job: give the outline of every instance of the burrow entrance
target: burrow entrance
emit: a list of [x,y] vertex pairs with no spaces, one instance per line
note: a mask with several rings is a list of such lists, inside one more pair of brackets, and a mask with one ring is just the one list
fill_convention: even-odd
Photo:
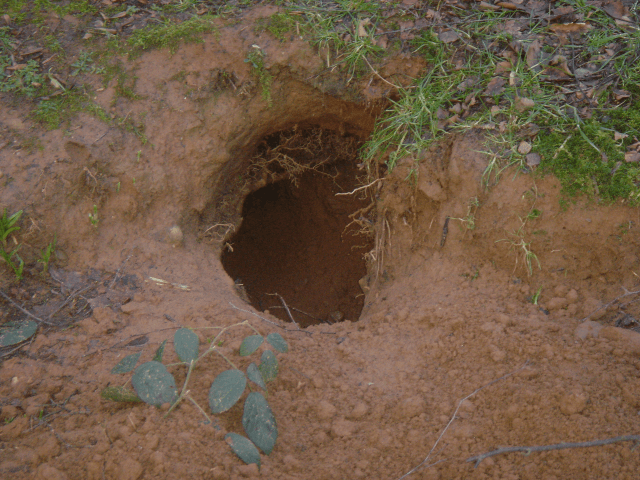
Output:
[[372,241],[367,230],[372,224],[372,202],[359,194],[335,195],[355,190],[364,178],[364,172],[357,166],[357,152],[362,142],[356,137],[317,127],[295,128],[267,136],[261,143],[249,169],[250,176],[267,178],[267,185],[251,193],[245,198],[242,210],[243,221],[237,232],[230,238],[221,258],[223,266],[235,283],[239,294],[260,311],[266,311],[286,321],[291,321],[283,305],[283,299],[295,319],[302,327],[327,321],[358,320],[365,299],[358,280],[366,275],[365,254],[372,249]]

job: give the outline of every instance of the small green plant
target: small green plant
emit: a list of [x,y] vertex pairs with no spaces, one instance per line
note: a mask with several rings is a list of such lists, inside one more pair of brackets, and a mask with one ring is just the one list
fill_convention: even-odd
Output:
[[542,287],[543,286],[539,287],[535,293],[531,298],[531,303],[535,305],[538,305],[538,302],[542,291]]
[[474,230],[476,226],[475,221],[475,214],[477,210],[480,205],[480,203],[477,197],[474,197],[469,200],[468,205],[467,213],[464,218],[460,218],[450,217],[450,220],[456,220],[460,221],[462,226],[468,230]]
[[272,104],[271,89],[271,85],[273,81],[273,77],[266,68],[264,61],[265,55],[261,48],[255,45],[254,45],[252,50],[248,53],[244,63],[250,63],[252,67],[252,73],[262,90],[262,97],[267,103],[270,108]]
[[101,67],[97,67],[93,64],[94,62],[93,57],[93,53],[87,52],[81,52],[78,58],[71,66],[73,69],[70,76],[76,76],[83,73],[92,73],[101,74],[105,73],[105,68]]
[[[124,402],[144,402],[158,407],[167,403],[171,404],[165,418],[185,399],[193,403],[206,419],[208,424],[214,423],[202,407],[190,395],[188,385],[196,365],[208,355],[214,352],[221,356],[232,368],[218,374],[211,385],[208,397],[210,410],[214,415],[226,412],[238,402],[248,387],[250,391],[244,402],[242,422],[247,437],[234,433],[228,433],[225,438],[235,453],[247,464],[255,463],[260,467],[260,455],[258,448],[268,456],[274,447],[278,434],[276,422],[264,394],[253,390],[247,379],[267,393],[267,384],[275,379],[278,373],[278,361],[272,350],[266,349],[262,352],[260,364],[250,363],[244,372],[219,350],[221,336],[226,330],[238,326],[248,326],[255,333],[243,339],[238,352],[241,357],[252,356],[265,341],[278,352],[288,352],[288,344],[280,334],[272,333],[264,338],[247,320],[222,329],[212,341],[204,352],[200,354],[199,336],[189,329],[181,328],[175,332],[173,340],[175,352],[181,362],[165,366],[162,361],[166,339],[157,350],[152,360],[135,368],[142,352],[125,356],[110,372],[114,374],[125,374],[135,370],[131,379],[134,391],[127,389],[125,385],[105,388],[100,395],[105,399]],[[175,366],[187,367],[186,377],[179,394],[174,377],[167,368]]]
[[99,221],[98,213],[98,209],[97,205],[93,205],[93,212],[88,214],[90,221],[93,226],[97,228]]
[[8,238],[11,233],[20,229],[16,224],[24,211],[21,210],[8,217],[7,212],[5,208],[3,215],[0,219],[0,254],[8,266],[13,270],[17,280],[20,281],[23,277],[24,262],[18,254],[18,251],[22,244],[18,244],[12,251],[8,251]]
[[57,237],[54,234],[54,238],[52,242],[48,244],[46,248],[41,251],[40,258],[36,262],[43,264],[43,269],[42,274],[45,275],[48,271],[49,265],[51,260],[51,256],[55,251]]

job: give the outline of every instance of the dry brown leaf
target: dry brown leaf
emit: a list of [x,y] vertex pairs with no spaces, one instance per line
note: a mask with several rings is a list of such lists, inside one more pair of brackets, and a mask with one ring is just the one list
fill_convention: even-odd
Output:
[[444,109],[440,108],[439,107],[436,113],[436,117],[440,120],[445,120],[447,117],[448,119],[448,114]]
[[614,133],[614,140],[617,141],[621,140],[628,137],[628,135],[626,134],[620,133],[616,131]]
[[446,124],[450,126],[458,122],[459,122],[460,118],[458,114],[454,115],[446,121]]
[[524,155],[528,154],[531,150],[532,149],[532,145],[528,142],[524,141],[521,141],[517,149],[519,153]]
[[497,95],[503,92],[506,81],[503,77],[495,77],[490,80],[487,87],[483,93],[484,96],[492,96]]
[[358,23],[358,37],[369,37],[368,33],[365,27],[371,24],[371,19],[367,18],[362,20]]
[[592,29],[591,25],[584,23],[571,23],[567,24],[553,24],[549,25],[549,29],[557,34],[580,33],[584,33]]
[[537,153],[530,153],[526,155],[525,159],[528,166],[533,167],[539,165],[541,162],[541,156]]
[[516,111],[523,112],[526,110],[535,106],[535,102],[532,100],[528,98],[524,97],[516,97],[515,104]]
[[605,12],[615,19],[622,19],[628,12],[625,7],[622,1],[618,0],[616,1],[612,1],[606,2],[606,5],[603,5],[602,8]]
[[486,10],[495,11],[500,10],[500,7],[495,5],[493,5],[483,1],[481,1],[478,6],[482,10]]
[[630,151],[625,153],[625,162],[630,163],[640,162],[640,152],[634,151]]
[[439,40],[444,43],[451,43],[459,39],[458,35],[455,31],[451,30],[447,30],[449,31],[441,32],[438,36]]
[[614,89],[613,91],[616,101],[620,101],[622,100],[630,97],[630,93],[628,91],[624,90]]
[[501,107],[495,105],[491,107],[490,111],[492,115],[496,115],[501,112]]
[[28,66],[26,65],[28,64],[17,64],[9,67],[7,67],[7,70],[11,71],[15,71],[20,70]]
[[4,14],[3,17],[4,20],[6,24],[10,24],[11,20],[10,16],[8,14]]
[[513,3],[509,2],[498,2],[495,4],[505,9],[512,10],[518,10],[519,8],[518,6]]
[[512,67],[512,63],[508,61],[504,61],[497,63],[496,68],[494,73],[497,75],[508,72],[510,71]]
[[460,103],[456,103],[456,104],[449,108],[449,112],[457,114],[461,113],[462,109],[462,107]]
[[540,55],[541,51],[542,43],[539,39],[535,39],[529,46],[527,50],[526,55],[527,65],[531,68],[539,64],[540,60]]

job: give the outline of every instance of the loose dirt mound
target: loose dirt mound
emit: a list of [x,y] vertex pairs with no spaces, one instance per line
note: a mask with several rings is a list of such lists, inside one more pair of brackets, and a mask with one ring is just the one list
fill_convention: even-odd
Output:
[[[4,477],[50,479],[229,478],[258,477],[278,479],[398,478],[429,458],[411,478],[630,478],[636,478],[640,460],[629,442],[582,449],[495,456],[475,466],[465,460],[498,447],[586,441],[640,433],[640,335],[631,328],[640,314],[635,294],[606,304],[637,284],[639,212],[623,205],[601,207],[585,201],[561,206],[557,181],[510,170],[484,187],[482,178],[489,161],[481,133],[451,137],[420,158],[419,168],[410,158],[369,187],[342,197],[366,180],[350,154],[370,132],[381,104],[365,103],[362,84],[345,91],[303,42],[278,43],[253,32],[250,18],[197,45],[182,47],[174,56],[157,51],[123,64],[140,78],[135,89],[141,100],[114,99],[115,83],[100,91],[97,101],[120,117],[145,118],[147,142],[81,114],[66,132],[33,130],[19,108],[3,105],[2,136],[38,135],[43,151],[1,149],[3,181],[0,202],[34,220],[29,243],[35,246],[56,231],[61,257],[49,285],[15,287],[3,267],[1,287],[18,302],[46,304],[36,314],[68,329],[44,326],[32,342],[4,361],[0,370],[0,474]],[[262,333],[281,332],[292,348],[279,355],[280,372],[267,397],[278,423],[279,439],[271,456],[263,456],[261,470],[242,464],[223,440],[225,433],[242,431],[239,404],[208,425],[194,405],[184,402],[165,420],[163,410],[148,405],[110,402],[99,395],[106,386],[122,384],[122,377],[109,372],[127,354],[141,352],[145,362],[180,325],[196,329],[202,343],[210,341],[218,329],[247,320]],[[332,148],[295,161],[308,171],[292,177],[286,167],[261,168],[258,159],[279,146],[281,135],[301,130],[331,137]],[[257,41],[281,71],[272,85],[270,108],[242,58]],[[212,379],[227,366],[222,357],[209,356],[199,364],[189,385],[194,400],[205,406]],[[287,322],[275,296],[266,304],[267,293],[280,293],[288,304],[322,320],[340,311],[347,321],[312,325],[300,332]],[[236,327],[223,334],[220,352],[233,359],[249,328]],[[63,319],[43,301],[55,295],[59,305],[71,295],[79,303]],[[21,317],[15,307],[2,300],[4,318]],[[372,244],[349,231],[355,227],[370,231]],[[172,347],[166,348],[166,361],[178,361]],[[185,372],[176,370],[179,385]]]

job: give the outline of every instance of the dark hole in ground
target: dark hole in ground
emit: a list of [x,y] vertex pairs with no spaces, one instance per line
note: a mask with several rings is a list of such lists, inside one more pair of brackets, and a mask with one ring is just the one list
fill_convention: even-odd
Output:
[[[339,192],[350,192],[361,183],[357,178],[365,176],[356,166],[358,142],[352,137],[343,137],[337,133],[318,129],[299,131],[294,130],[279,135],[280,142],[274,142],[274,137],[267,138],[254,162],[265,168],[263,173],[278,178],[299,167],[296,176],[274,182],[248,195],[244,201],[242,226],[229,241],[233,250],[226,249],[222,256],[224,268],[238,286],[240,294],[245,290],[249,302],[260,311],[267,311],[286,321],[290,321],[276,293],[284,299],[296,321],[303,327],[325,321],[358,320],[365,299],[358,280],[367,274],[364,254],[371,250],[372,242],[369,237],[358,233],[369,220],[364,220],[363,213],[353,214],[369,205],[370,201],[357,194],[336,196]],[[359,219],[361,223],[352,223],[350,215]],[[301,142],[291,142],[292,134]],[[298,167],[287,165],[294,159]]]

